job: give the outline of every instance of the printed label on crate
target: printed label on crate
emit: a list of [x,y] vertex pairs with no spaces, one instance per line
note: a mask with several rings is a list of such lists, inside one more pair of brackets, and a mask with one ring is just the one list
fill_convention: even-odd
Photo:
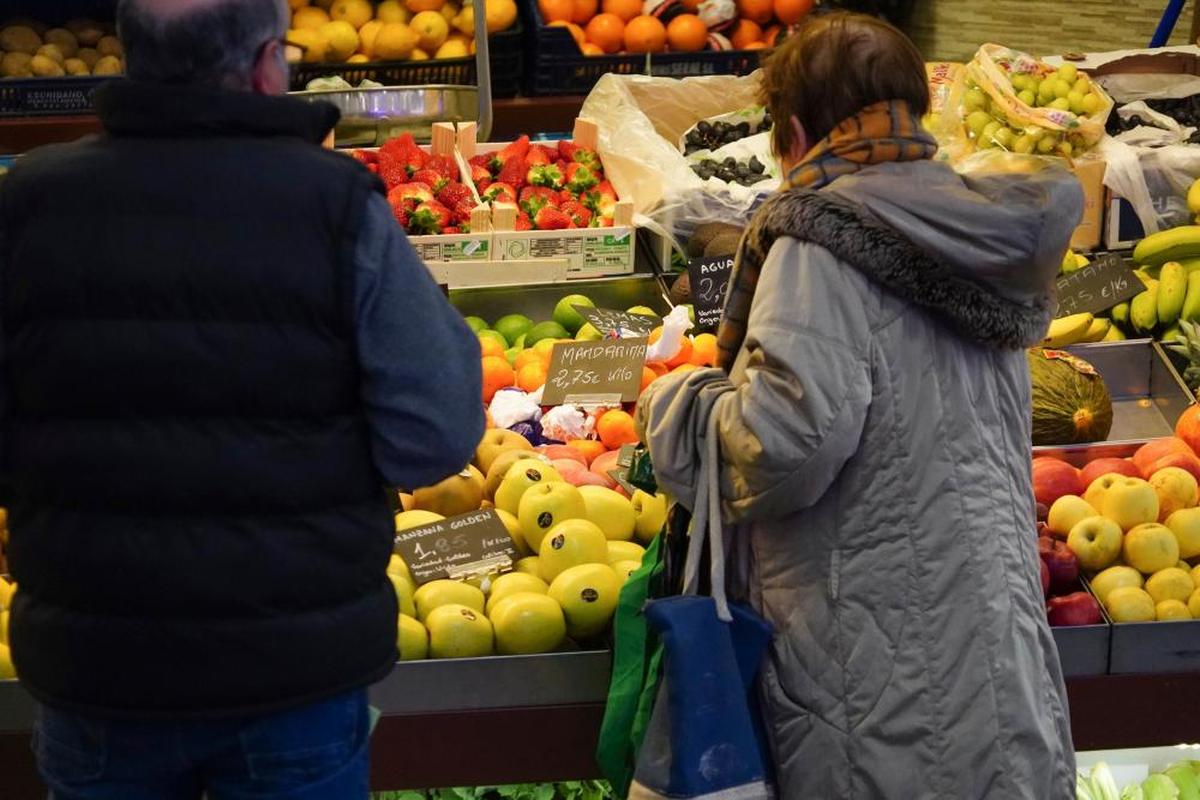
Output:
[[587,342],[560,343],[554,346],[541,404],[549,406],[569,404],[588,405],[609,405],[637,400],[649,340],[645,337]]
[[615,332],[618,336],[646,336],[656,327],[662,324],[661,317],[637,314],[611,309],[574,305],[573,308],[589,323],[605,336]]
[[730,257],[694,259],[689,262],[688,269],[690,286],[697,327],[703,329],[712,329],[719,326],[724,306],[728,283],[733,270],[734,259]]
[[1058,304],[1057,316],[1062,317],[1080,313],[1101,313],[1141,293],[1146,287],[1117,254],[1105,254],[1084,267],[1057,279]]
[[566,259],[570,272],[590,271],[631,272],[634,262],[634,242],[631,229],[616,229],[611,233],[598,233],[578,231],[564,231],[562,235],[548,235],[498,234],[497,253],[502,260],[520,260],[546,258]]
[[432,237],[428,239],[415,241],[410,239],[419,256],[423,261],[431,263],[453,261],[476,260],[482,261],[489,258],[489,242],[485,239],[455,239],[448,241],[439,241]]
[[504,524],[493,510],[486,509],[449,518],[395,533],[394,550],[407,564],[415,582],[419,585],[438,579],[467,577],[511,568],[518,555],[517,549]]

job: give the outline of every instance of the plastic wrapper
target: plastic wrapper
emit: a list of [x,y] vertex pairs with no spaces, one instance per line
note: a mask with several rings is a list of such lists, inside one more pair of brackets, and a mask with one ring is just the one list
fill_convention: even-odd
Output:
[[1192,224],[1193,216],[1187,206],[1186,196],[1191,185],[1200,175],[1200,147],[1189,145],[1177,145],[1162,147],[1137,147],[1110,137],[1101,142],[1098,152],[1108,164],[1103,182],[1113,193],[1129,202],[1137,215],[1146,234],[1178,226]]
[[541,419],[542,431],[544,437],[562,442],[588,438],[594,429],[594,418],[573,406],[557,406],[546,412]]
[[497,391],[493,398],[488,410],[494,424],[501,428],[511,428],[518,423],[537,420],[541,415],[541,409],[537,399],[520,390],[507,388]]
[[531,421],[519,422],[509,427],[509,430],[522,435],[532,446],[539,446],[548,440],[543,435],[543,430],[540,424],[536,421],[530,420]]
[[678,353],[682,345],[684,337],[693,326],[689,316],[688,309],[681,305],[674,307],[668,315],[663,319],[662,333],[659,339],[647,347],[646,361],[665,361]]

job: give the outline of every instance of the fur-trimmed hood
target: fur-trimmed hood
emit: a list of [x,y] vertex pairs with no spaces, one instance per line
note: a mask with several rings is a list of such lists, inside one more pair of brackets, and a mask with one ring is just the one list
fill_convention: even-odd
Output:
[[1032,175],[996,176],[978,180],[963,179],[942,164],[921,163],[877,165],[837,180],[823,191],[793,190],[782,192],[765,202],[747,232],[740,259],[762,262],[775,239],[785,235],[820,245],[882,287],[944,319],[960,335],[995,347],[1014,349],[1039,342],[1055,309],[1054,278],[1082,209],[1082,193],[1077,181],[1066,171],[1048,169]]

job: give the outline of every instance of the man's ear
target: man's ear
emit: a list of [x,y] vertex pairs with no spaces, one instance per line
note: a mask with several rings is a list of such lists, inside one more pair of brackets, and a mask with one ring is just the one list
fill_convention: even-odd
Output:
[[273,40],[264,45],[253,68],[252,79],[252,88],[255,93],[267,95],[281,95],[287,93],[289,80],[287,63],[283,50],[285,46],[281,41]]

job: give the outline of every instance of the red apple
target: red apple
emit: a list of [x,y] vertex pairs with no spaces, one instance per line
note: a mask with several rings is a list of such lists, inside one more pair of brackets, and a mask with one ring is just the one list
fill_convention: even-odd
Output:
[[1146,473],[1148,477],[1166,467],[1179,467],[1189,472],[1200,481],[1200,458],[1189,452],[1173,452],[1155,461]]
[[572,460],[577,462],[586,468],[588,466],[586,458],[580,451],[575,448],[564,445],[542,445],[534,448],[535,451],[542,454],[552,461],[565,460]]
[[619,450],[612,450],[596,457],[592,462],[590,466],[591,471],[602,476],[607,477],[610,470],[618,469],[617,461],[619,457]]
[[1181,439],[1174,437],[1165,437],[1147,443],[1139,448],[1132,457],[1133,461],[1141,471],[1144,477],[1148,477],[1153,474],[1152,465],[1161,459],[1174,453],[1183,453],[1195,456],[1195,454],[1189,445]]
[[1049,507],[1061,496],[1069,494],[1081,495],[1086,487],[1082,484],[1078,469],[1059,459],[1048,457],[1033,458],[1032,471],[1034,493],[1037,502]]
[[1195,452],[1200,446],[1200,405],[1192,405],[1185,410],[1176,423],[1175,430],[1176,436],[1188,444]]
[[1045,560],[1040,558],[1039,559],[1039,567],[1042,589],[1044,598],[1048,598],[1050,593],[1050,584],[1051,586],[1049,569]]
[[603,486],[607,488],[613,488],[616,484],[611,478],[594,473],[573,459],[559,459],[551,462],[566,482],[576,486],[592,485]]
[[1078,586],[1079,568],[1078,558],[1065,542],[1047,537],[1042,537],[1038,539],[1039,558],[1046,564],[1049,574],[1052,594],[1060,593],[1073,590]]
[[1103,618],[1099,604],[1093,596],[1085,591],[1079,591],[1060,597],[1052,597],[1047,602],[1047,616],[1051,626],[1071,626],[1099,624]]
[[1095,480],[1105,474],[1116,473],[1137,478],[1145,478],[1142,472],[1132,460],[1124,458],[1100,458],[1090,462],[1081,470],[1080,475],[1085,490]]

